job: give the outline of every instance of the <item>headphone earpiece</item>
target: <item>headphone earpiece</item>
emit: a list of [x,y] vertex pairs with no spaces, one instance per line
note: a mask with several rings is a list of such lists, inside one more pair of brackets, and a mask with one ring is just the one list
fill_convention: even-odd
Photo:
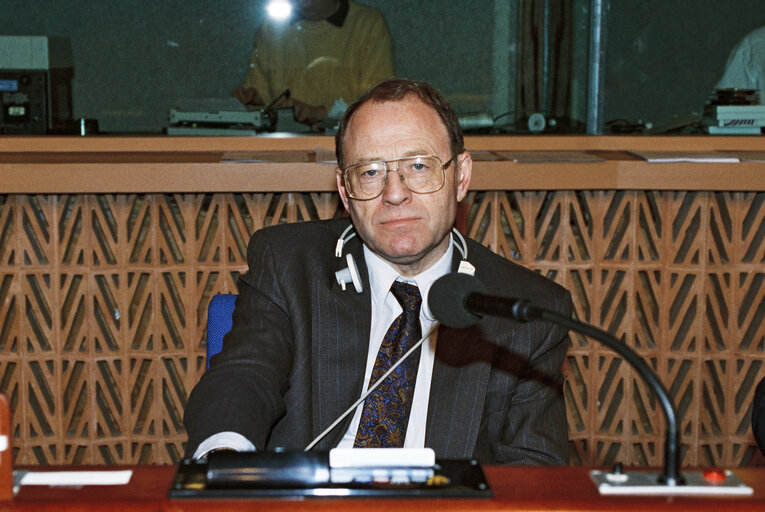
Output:
[[[347,267],[336,272],[335,273],[336,280],[344,292],[348,283],[352,283],[357,293],[363,293],[363,286],[358,269],[352,254],[348,253],[346,256],[346,261]],[[351,223],[343,232],[338,239],[335,248],[335,256],[341,259],[343,252],[343,248],[345,244],[356,235]]]
[[363,286],[354,258],[349,252],[346,256],[347,268],[340,270],[335,273],[336,279],[344,292],[347,283],[352,283],[357,293],[363,293]]

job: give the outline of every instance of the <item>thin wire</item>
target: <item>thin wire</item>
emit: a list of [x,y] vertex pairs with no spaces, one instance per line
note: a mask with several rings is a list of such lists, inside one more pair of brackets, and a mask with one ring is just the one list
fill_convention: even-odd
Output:
[[452,228],[452,232],[456,235],[456,237],[459,241],[459,243],[454,243],[454,245],[461,254],[462,258],[466,260],[467,258],[467,245],[464,238],[461,234],[456,228]]
[[[346,243],[353,238],[356,234],[353,224],[350,224],[343,232],[340,237],[343,241],[344,245]],[[348,236],[347,237],[348,233],[352,230],[354,231]]]
[[414,345],[385,373],[355,402],[340,416],[328,427],[321,433],[310,443],[305,447],[304,451],[309,451],[331,431],[350,413],[355,411],[356,407],[360,404],[405,360],[426,340],[432,335],[440,324],[438,322]]

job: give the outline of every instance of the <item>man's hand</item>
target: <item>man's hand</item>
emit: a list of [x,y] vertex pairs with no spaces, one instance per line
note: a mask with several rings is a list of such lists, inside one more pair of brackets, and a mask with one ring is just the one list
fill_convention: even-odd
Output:
[[327,118],[328,110],[325,106],[317,106],[309,105],[298,100],[293,100],[293,113],[295,120],[301,123],[312,125],[316,124]]
[[261,97],[255,88],[247,87],[241,87],[241,86],[232,91],[232,95],[240,102],[245,105],[264,106],[265,104]]

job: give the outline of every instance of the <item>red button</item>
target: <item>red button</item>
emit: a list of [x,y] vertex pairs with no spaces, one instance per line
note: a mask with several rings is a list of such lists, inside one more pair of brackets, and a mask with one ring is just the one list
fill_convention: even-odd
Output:
[[718,468],[708,468],[703,471],[703,478],[708,482],[713,484],[717,484],[721,483],[725,481],[727,477],[725,470]]

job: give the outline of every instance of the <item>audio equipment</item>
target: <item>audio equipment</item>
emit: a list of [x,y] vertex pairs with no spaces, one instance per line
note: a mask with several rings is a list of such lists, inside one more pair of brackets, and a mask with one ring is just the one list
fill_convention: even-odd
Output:
[[0,134],[41,134],[61,132],[71,128],[72,118],[72,96],[71,83],[74,76],[71,43],[68,38],[39,36],[0,36]]
[[535,112],[530,115],[527,122],[527,126],[529,131],[533,133],[537,133],[541,132],[546,128],[547,122],[545,116],[541,113]]
[[[352,254],[348,253],[345,255],[346,267],[336,272],[335,277],[343,292],[349,283],[353,284],[354,288],[358,294],[363,292],[363,286],[358,269]],[[463,237],[456,228],[452,228],[452,242],[457,250],[459,251],[462,258],[458,267],[458,273],[474,276],[475,272],[475,268],[467,259],[468,256],[467,245]],[[335,249],[335,255],[338,259],[343,257],[343,246],[356,235],[353,225],[349,225],[338,238]]]
[[[357,293],[363,293],[363,285],[352,254],[346,253],[346,261],[347,267],[338,271],[335,273],[336,279],[344,292],[347,283],[352,283]],[[335,250],[335,257],[342,258],[343,249],[344,245],[356,235],[353,225],[349,225],[343,232],[337,242]]]

